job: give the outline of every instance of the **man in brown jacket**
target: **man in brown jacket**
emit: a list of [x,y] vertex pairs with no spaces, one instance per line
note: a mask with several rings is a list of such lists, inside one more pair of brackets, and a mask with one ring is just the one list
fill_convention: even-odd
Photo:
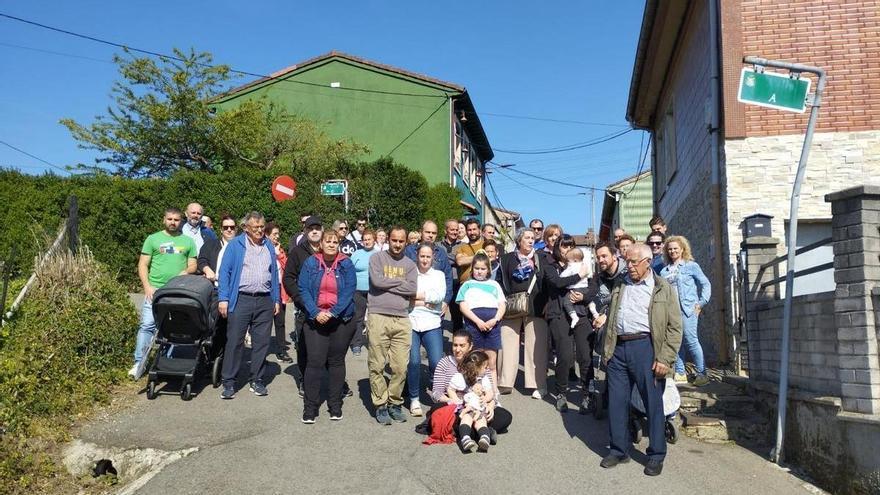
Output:
[[650,266],[652,255],[650,248],[642,243],[636,243],[626,252],[627,276],[617,280],[613,286],[604,342],[604,359],[607,369],[609,406],[610,453],[601,462],[601,467],[610,468],[629,461],[628,448],[631,444],[628,425],[631,392],[633,385],[637,388],[645,405],[648,421],[649,446],[646,452],[649,460],[644,469],[645,475],[654,476],[661,474],[666,452],[665,428],[662,396],[666,379],[672,379],[673,367],[681,343],[682,325],[677,294],[667,282],[653,273]]

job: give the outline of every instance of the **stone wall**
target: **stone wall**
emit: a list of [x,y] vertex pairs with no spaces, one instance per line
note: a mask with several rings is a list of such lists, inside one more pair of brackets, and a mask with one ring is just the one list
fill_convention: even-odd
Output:
[[[840,396],[841,388],[839,377],[838,338],[834,330],[835,322],[834,291],[800,296],[792,298],[792,308],[789,381],[791,387],[820,396]],[[748,345],[749,351],[749,375],[751,379],[773,383],[778,383],[783,305],[783,300],[756,303],[754,310],[754,318],[750,320]]]
[[[790,215],[790,199],[797,166],[803,142],[803,134],[759,137],[725,141],[725,157],[729,254],[736,255],[742,240],[741,223],[743,218],[754,213],[765,213],[773,216],[773,237],[780,239],[779,254],[785,254],[785,221]],[[864,183],[880,184],[880,131],[816,133],[814,137],[800,198],[799,219],[831,219],[831,205],[825,202],[824,195]]]

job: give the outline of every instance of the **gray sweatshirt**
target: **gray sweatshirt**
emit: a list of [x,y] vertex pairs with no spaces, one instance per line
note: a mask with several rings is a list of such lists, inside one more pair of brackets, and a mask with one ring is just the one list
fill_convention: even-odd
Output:
[[400,258],[396,259],[387,251],[381,251],[371,257],[369,263],[369,291],[367,308],[369,313],[390,316],[408,317],[411,306],[411,298],[415,296],[417,291],[418,270],[416,264],[402,253]]

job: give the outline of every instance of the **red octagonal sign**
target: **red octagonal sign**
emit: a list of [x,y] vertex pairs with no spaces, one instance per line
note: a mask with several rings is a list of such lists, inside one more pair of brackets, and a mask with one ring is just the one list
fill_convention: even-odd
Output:
[[271,192],[275,200],[279,202],[295,198],[296,194],[296,183],[290,176],[283,175],[276,178],[273,182],[271,188]]

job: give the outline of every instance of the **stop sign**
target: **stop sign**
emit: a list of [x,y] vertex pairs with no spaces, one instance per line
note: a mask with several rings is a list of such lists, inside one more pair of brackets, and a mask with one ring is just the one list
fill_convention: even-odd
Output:
[[296,194],[296,183],[290,176],[283,175],[276,178],[273,182],[271,188],[271,192],[274,198],[278,202],[293,199]]

